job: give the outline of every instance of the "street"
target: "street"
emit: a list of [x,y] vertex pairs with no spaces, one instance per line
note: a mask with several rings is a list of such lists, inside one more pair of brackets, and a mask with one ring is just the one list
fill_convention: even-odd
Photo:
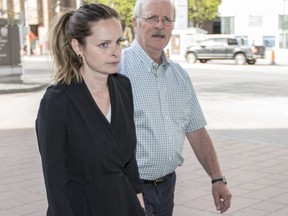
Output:
[[[187,69],[194,85],[208,123],[207,127],[211,132],[227,136],[236,137],[242,139],[248,139],[274,145],[284,145],[288,146],[288,90],[287,86],[288,80],[288,66],[268,65],[261,64],[237,66],[233,61],[217,61],[204,64],[199,63],[193,64],[189,64],[182,60],[178,60],[180,64]],[[34,127],[34,122],[40,99],[45,90],[35,92],[3,95],[0,95],[1,101],[6,102],[1,105],[0,110],[2,114],[0,118],[0,129],[17,128],[29,128]],[[29,59],[27,57],[23,63],[26,78],[41,79],[46,81],[51,75],[46,68],[52,67],[46,58],[41,58],[33,57]]]
[[[230,189],[233,195],[232,206],[225,215],[236,216],[286,216],[288,209],[287,197],[288,191],[287,185],[288,179],[287,157],[288,151],[288,67],[275,65],[246,65],[242,66],[219,62],[188,64],[183,61],[178,62],[187,69],[198,95],[199,100],[208,123],[207,128],[211,135]],[[23,93],[5,94],[0,94],[0,190],[0,216],[44,216],[47,204],[39,154],[35,133],[34,124],[40,100],[45,90]],[[186,141],[183,154],[185,159],[183,166],[177,169],[177,179],[174,216],[218,216],[213,203],[209,178],[197,161],[188,143]],[[36,79],[41,79],[44,72],[28,69],[43,69],[43,62],[31,60],[25,64],[27,77],[32,76]],[[46,80],[50,76],[44,76]]]
[[288,80],[288,68],[284,66],[256,65],[254,66],[248,65],[240,66],[236,65],[210,64],[203,65],[203,64],[188,65],[184,63],[189,72],[208,122],[207,128],[212,132],[231,137],[247,140],[252,140],[258,142],[275,145],[283,145],[288,146],[288,90],[287,86]]

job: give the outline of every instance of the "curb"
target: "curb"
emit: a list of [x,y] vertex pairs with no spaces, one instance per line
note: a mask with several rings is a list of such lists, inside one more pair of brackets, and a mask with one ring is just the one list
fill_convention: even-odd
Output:
[[[23,84],[19,84],[20,87],[18,88],[14,88],[0,89],[0,94],[5,94],[18,93],[22,93],[38,91],[43,89],[49,86],[51,84],[47,83],[43,83],[39,84],[35,83],[27,83]],[[29,86],[30,85],[32,86]]]

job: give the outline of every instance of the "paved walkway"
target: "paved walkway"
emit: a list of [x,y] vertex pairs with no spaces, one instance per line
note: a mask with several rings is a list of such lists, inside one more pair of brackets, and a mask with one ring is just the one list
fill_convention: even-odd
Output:
[[[287,216],[288,208],[288,170],[287,166],[288,162],[288,148],[284,147],[255,143],[247,141],[243,141],[222,136],[213,135],[212,131],[212,135],[219,158],[224,172],[229,182],[228,184],[233,194],[233,200],[231,209],[224,215],[239,216]],[[39,156],[34,129],[30,128],[17,129],[16,124],[14,129],[0,129],[0,216],[44,216],[46,207],[45,192]],[[183,166],[178,168],[177,175],[176,199],[175,216],[207,216],[220,215],[216,212],[213,202],[211,194],[210,180],[196,160],[187,142],[184,151],[185,162]]]
[[[231,209],[224,215],[237,216],[288,216],[288,210],[288,139],[283,139],[287,134],[287,111],[282,113],[284,122],[279,121],[279,117],[273,122],[275,112],[268,106],[263,107],[266,118],[259,118],[246,133],[248,138],[244,139],[233,135],[242,131],[230,129],[227,132],[214,123],[225,118],[225,112],[231,108],[223,101],[213,101],[199,97],[200,101],[203,107],[206,117],[211,120],[212,124],[208,129],[213,139],[223,171],[228,181],[228,185],[233,195]],[[39,154],[34,129],[34,122],[39,102],[44,90],[39,91],[13,94],[0,94],[0,175],[0,216],[44,216],[47,204]],[[220,215],[216,211],[212,200],[210,180],[199,164],[187,142],[186,141],[184,151],[185,164],[177,169],[177,180],[174,216],[211,216]],[[254,118],[256,111],[247,116],[247,110],[238,111],[240,115],[233,121],[239,123],[239,128],[245,122],[244,117],[248,120]],[[267,126],[267,118],[277,132],[274,138],[265,139]],[[263,129],[257,131],[257,136],[264,137],[263,141],[252,137],[256,129]],[[276,136],[283,132],[282,139]],[[228,120],[226,115],[227,128],[229,128]],[[285,106],[282,110],[288,110]],[[271,116],[267,117],[270,112]]]

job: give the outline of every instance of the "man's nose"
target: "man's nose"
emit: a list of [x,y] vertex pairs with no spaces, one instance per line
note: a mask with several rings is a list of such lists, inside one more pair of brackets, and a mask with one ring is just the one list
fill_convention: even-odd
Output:
[[157,25],[156,23],[154,27],[156,27],[160,29],[164,29],[165,27],[165,23],[164,25],[163,19],[158,18],[160,19],[158,20]]

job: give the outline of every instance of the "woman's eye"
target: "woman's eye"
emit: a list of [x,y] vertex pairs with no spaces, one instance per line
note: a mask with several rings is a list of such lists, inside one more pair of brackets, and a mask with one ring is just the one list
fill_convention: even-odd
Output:
[[108,43],[106,42],[104,43],[102,43],[98,45],[97,46],[101,48],[107,48],[108,47]]

